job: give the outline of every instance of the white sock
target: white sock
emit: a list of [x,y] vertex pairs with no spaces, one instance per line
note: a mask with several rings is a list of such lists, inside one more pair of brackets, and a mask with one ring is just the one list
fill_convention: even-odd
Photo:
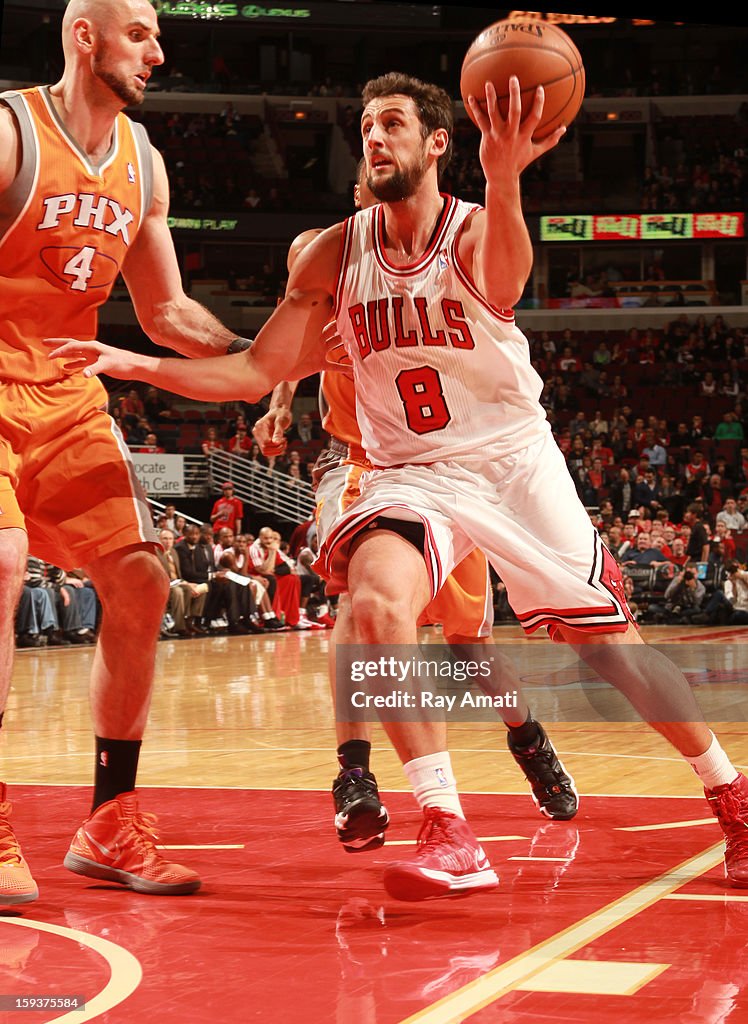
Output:
[[712,732],[712,741],[708,749],[699,756],[686,758],[706,789],[711,789],[734,782],[739,773],[731,763],[716,737]]
[[263,612],[262,614],[264,619],[266,620],[270,619],[274,617],[274,612]]
[[403,764],[404,771],[413,789],[415,797],[421,808],[432,806],[447,810],[464,819],[465,815],[462,809],[456,786],[456,780],[452,770],[450,755],[446,750],[422,756]]

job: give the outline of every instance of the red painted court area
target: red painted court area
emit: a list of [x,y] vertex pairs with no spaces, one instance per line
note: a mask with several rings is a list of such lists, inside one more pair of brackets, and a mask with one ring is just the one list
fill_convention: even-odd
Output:
[[699,799],[585,797],[573,823],[551,823],[538,816],[528,796],[465,795],[462,803],[502,880],[498,890],[478,896],[413,905],[388,899],[380,882],[383,865],[408,850],[420,823],[411,794],[388,794],[393,821],[384,850],[353,857],[340,850],[332,832],[330,795],[321,792],[157,789],[141,791],[142,807],[160,814],[163,844],[203,847],[172,853],[200,870],[205,885],[194,897],[149,897],[71,875],[60,865],[71,836],[87,811],[89,789],[15,786],[12,793],[16,829],[41,890],[39,902],[0,913],[0,995],[80,995],[89,1004],[86,1012],[2,1010],[0,1021],[27,1024],[48,1020],[164,1023],[282,1021],[286,1024],[436,1022],[615,1022],[619,1024],[745,1024],[748,1020],[748,891],[727,889],[718,857],[721,834],[716,823],[677,825],[709,818],[707,803]]

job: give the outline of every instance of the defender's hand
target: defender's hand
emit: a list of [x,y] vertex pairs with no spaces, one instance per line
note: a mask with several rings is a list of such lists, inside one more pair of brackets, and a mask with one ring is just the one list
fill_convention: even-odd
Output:
[[103,373],[118,379],[131,379],[134,369],[133,354],[104,344],[96,340],[84,341],[67,338],[45,338],[43,343],[52,349],[49,354],[50,359],[64,360],[62,367],[65,372],[70,374],[82,371],[85,378]]

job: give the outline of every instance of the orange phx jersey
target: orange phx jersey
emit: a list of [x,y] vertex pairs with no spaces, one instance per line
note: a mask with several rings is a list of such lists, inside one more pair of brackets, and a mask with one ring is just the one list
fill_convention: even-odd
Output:
[[47,86],[0,94],[0,102],[11,109],[17,123],[20,158],[16,178],[0,199],[0,515],[0,529],[19,528],[27,531],[31,553],[65,568],[74,568],[124,546],[158,543],[147,500],[137,478],[124,440],[106,411],[107,393],[98,378],[85,378],[82,373],[66,374],[60,362],[50,360],[42,339],[52,337],[96,338],[98,307],[106,301],[151,204],[153,193],[152,153],[145,130],[120,113],[115,119],[110,148],[97,165],[82,151],[56,113]]
[[353,379],[342,372],[334,371],[326,371],[321,374],[321,390],[320,401],[322,416],[322,427],[327,433],[348,445],[351,450],[350,454],[364,459],[361,435],[356,416],[356,406],[355,387]]
[[0,299],[0,377],[20,382],[46,383],[66,376],[60,365],[48,359],[42,338],[68,336],[87,340],[97,337],[97,308],[106,301],[152,199],[152,156],[145,130],[121,113],[116,118],[110,150],[96,167],[79,147],[55,112],[47,86],[0,94],[0,100],[12,109],[18,124],[22,155],[19,173],[0,205],[0,277],[4,281]]

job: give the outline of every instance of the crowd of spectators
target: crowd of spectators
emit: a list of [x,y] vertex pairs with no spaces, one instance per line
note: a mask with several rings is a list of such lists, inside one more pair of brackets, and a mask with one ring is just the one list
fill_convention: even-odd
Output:
[[[620,566],[626,596],[634,618],[639,623],[659,625],[698,625],[735,626],[748,624],[748,490],[747,486],[737,497],[726,497],[716,513],[711,512],[703,500],[698,499],[675,511],[657,501],[652,507],[642,502],[621,513],[619,504],[608,498],[602,499],[600,506],[589,510],[590,517],[606,546]],[[501,622],[516,622],[502,582],[494,573],[497,616]]]
[[16,615],[16,645],[21,648],[53,647],[94,644],[101,612],[100,602],[90,579],[81,568],[69,572],[32,556],[28,556],[22,591]]
[[[233,496],[233,488],[227,482],[213,508],[231,503],[231,514],[227,516],[224,509],[208,523],[195,523],[178,514],[174,504],[167,505],[155,521],[163,551],[158,553],[171,584],[162,624],[161,639],[183,639],[216,634],[242,635],[332,628],[334,605],[325,596],[324,583],[312,568],[317,552],[316,524],[311,519],[297,525],[287,541],[269,525],[261,528],[256,535],[241,531],[243,510],[241,501]],[[16,615],[16,647],[32,648],[95,644],[102,608],[92,583],[81,568],[68,572],[29,555],[20,603]]]
[[721,116],[662,119],[656,129],[656,150],[661,160],[653,166],[646,166],[641,180],[640,207],[642,211],[727,211],[744,209],[748,187],[748,150],[745,145],[747,124],[745,111],[736,117]]
[[257,140],[263,133],[262,119],[255,115],[238,113],[230,100],[220,112],[141,112],[140,116],[148,131],[150,139],[163,155],[169,175],[171,207],[173,211],[224,211],[232,213],[262,211],[280,211],[287,208],[291,192],[284,178],[267,178],[257,171],[253,157]]
[[693,321],[681,314],[662,331],[629,329],[612,342],[601,336],[581,339],[568,329],[555,339],[546,333],[530,339],[534,363],[546,382],[543,399],[574,484],[605,542],[622,567],[629,594],[641,622],[739,624],[748,623],[748,523],[748,415],[744,404],[748,365],[748,339],[740,329],[731,329],[720,315],[710,320],[701,314]]
[[207,426],[200,446],[202,453],[206,456],[215,451],[225,451],[242,460],[240,465],[246,468],[258,466],[286,475],[292,480],[311,482],[313,466],[320,451],[324,445],[323,433],[319,424],[309,413],[302,413],[287,434],[288,447],[285,453],[279,456],[264,456],[251,435],[251,426],[243,414],[239,414],[233,423],[228,425],[222,436],[218,426]]
[[219,515],[211,514],[211,523],[177,522],[175,506],[168,506],[156,522],[164,549],[162,558],[171,582],[170,593],[162,627],[162,639],[181,639],[225,632],[233,636],[292,630],[330,629],[334,623],[324,591],[324,584],[312,567],[317,552],[316,528],[312,519],[299,525],[288,540],[283,540],[280,533],[269,526],[262,526],[256,535],[241,531],[243,510],[241,501],[233,495],[233,486],[227,481],[214,506],[219,508]]
[[[264,456],[252,436],[252,426],[265,411],[265,404],[253,405],[234,403],[203,412],[193,406],[186,410],[154,387],[149,387],[142,398],[138,388],[132,388],[112,401],[110,411],[131,451],[140,453],[173,452],[209,455],[217,450],[241,458],[244,468],[258,466],[307,483],[311,481],[312,468],[327,439],[317,417],[308,412],[301,412],[287,433],[288,449],[282,456]],[[207,423],[203,415],[217,418]]]

